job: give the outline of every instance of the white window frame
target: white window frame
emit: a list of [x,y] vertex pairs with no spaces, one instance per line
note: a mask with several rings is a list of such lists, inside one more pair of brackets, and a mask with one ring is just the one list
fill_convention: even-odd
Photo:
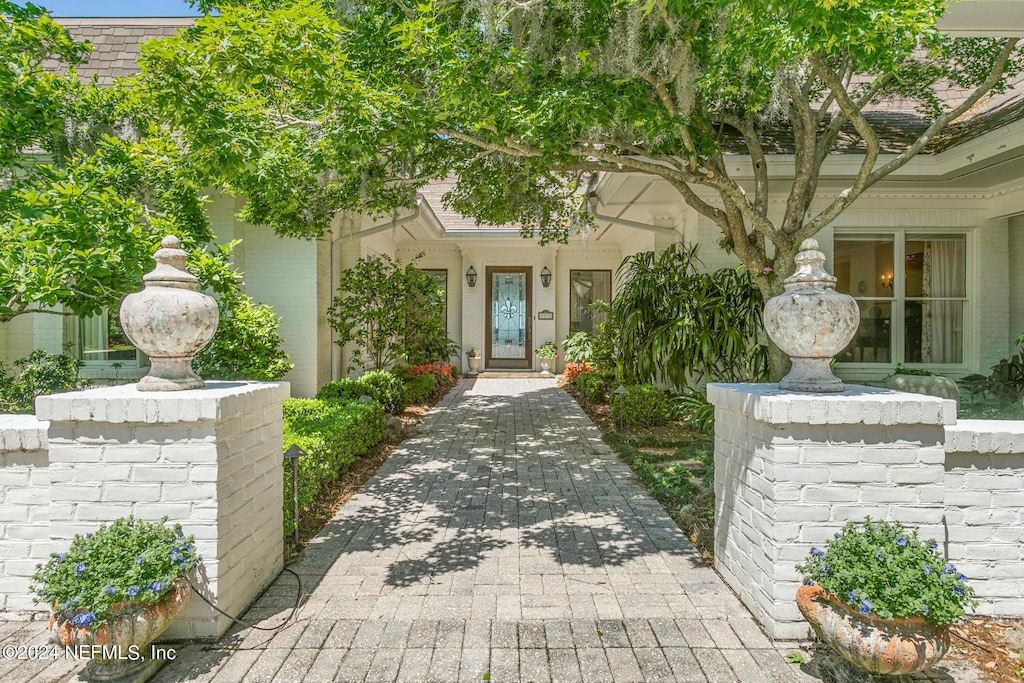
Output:
[[110,312],[105,310],[97,316],[71,316],[69,322],[73,327],[70,337],[73,342],[74,356],[83,363],[83,368],[102,369],[113,368],[114,364],[118,362],[120,368],[129,369],[137,369],[149,366],[148,358],[136,346],[133,359],[106,360],[102,359],[90,359],[83,347],[83,326],[86,319],[93,317],[102,317],[104,327],[108,324]]
[[[833,235],[833,254],[835,242],[849,236],[880,238],[893,237],[893,274],[892,295],[889,299],[892,309],[890,362],[858,362],[844,361],[836,363],[836,369],[848,372],[889,370],[898,363],[909,369],[921,369],[955,374],[968,372],[974,355],[976,322],[972,310],[974,290],[973,254],[976,248],[973,229],[965,227],[910,226],[898,228],[862,228],[852,227],[836,228]],[[905,305],[908,300],[905,291],[906,241],[911,237],[944,234],[963,237],[965,252],[965,297],[910,297],[909,301],[963,301],[963,311],[962,350],[960,363],[910,363],[905,360],[906,330]],[[849,294],[856,300],[878,300],[880,297],[860,296],[854,292]]]

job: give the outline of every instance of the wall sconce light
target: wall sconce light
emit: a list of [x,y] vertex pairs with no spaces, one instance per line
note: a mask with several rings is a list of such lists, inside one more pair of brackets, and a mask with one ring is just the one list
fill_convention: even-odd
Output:
[[889,275],[884,275],[880,278],[882,279],[881,285],[883,288],[887,288],[891,289],[893,286],[893,277],[890,273]]
[[540,279],[543,287],[546,288],[550,286],[552,274],[546,265],[542,270],[540,274]]
[[475,287],[477,279],[477,273],[472,265],[466,272],[466,280],[469,287]]

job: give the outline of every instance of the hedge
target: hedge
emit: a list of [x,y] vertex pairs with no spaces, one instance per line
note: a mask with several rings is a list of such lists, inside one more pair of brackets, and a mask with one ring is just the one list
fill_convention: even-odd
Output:
[[656,426],[666,423],[672,415],[672,407],[669,397],[651,383],[639,385],[629,386],[626,393],[622,395],[614,395],[612,402],[611,418],[614,424],[619,424],[620,420],[625,424],[639,426]]
[[[385,436],[385,418],[381,406],[375,402],[349,402],[313,399],[289,399],[284,404],[284,451],[297,444],[307,455],[299,459],[299,509],[310,504],[325,482],[333,480],[345,472],[357,456],[364,455]],[[284,469],[285,535],[294,531],[295,521],[292,517],[291,466],[286,460]]]
[[353,401],[364,395],[368,396],[379,402],[386,412],[397,415],[403,412],[406,404],[402,379],[389,372],[383,371],[371,371],[356,380],[345,378],[326,383],[317,393],[316,398],[323,400],[334,400]]

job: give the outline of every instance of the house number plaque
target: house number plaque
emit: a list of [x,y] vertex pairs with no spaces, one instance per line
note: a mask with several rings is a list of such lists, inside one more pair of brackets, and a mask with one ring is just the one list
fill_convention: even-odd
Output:
[[553,312],[549,310],[543,310],[538,312],[537,320],[553,320],[554,316]]

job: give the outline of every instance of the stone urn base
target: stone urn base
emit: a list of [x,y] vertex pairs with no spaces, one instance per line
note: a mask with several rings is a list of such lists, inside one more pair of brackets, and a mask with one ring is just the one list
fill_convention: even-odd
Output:
[[547,376],[551,374],[550,369],[551,365],[549,361],[541,360],[540,365],[542,371],[541,374]]
[[93,629],[75,627],[69,620],[58,620],[56,615],[51,616],[50,627],[53,640],[62,646],[83,652],[83,656],[93,655],[86,666],[84,680],[123,683],[141,683],[153,675],[168,659],[154,656],[150,644],[161,635],[188,603],[191,596],[191,588],[185,580],[174,583],[174,589],[166,594],[160,602],[152,605],[141,605],[134,603],[123,603],[117,613],[104,624]]
[[861,614],[834,596],[827,593],[819,586],[804,586],[797,591],[797,605],[804,617],[810,624],[818,637],[848,662],[860,669],[873,674],[900,675],[916,673],[932,667],[944,656],[950,645],[949,626],[934,626],[919,618],[885,620],[871,615]]
[[467,357],[469,368],[469,374],[478,374],[481,370],[483,366],[483,358],[478,356],[476,357]]

